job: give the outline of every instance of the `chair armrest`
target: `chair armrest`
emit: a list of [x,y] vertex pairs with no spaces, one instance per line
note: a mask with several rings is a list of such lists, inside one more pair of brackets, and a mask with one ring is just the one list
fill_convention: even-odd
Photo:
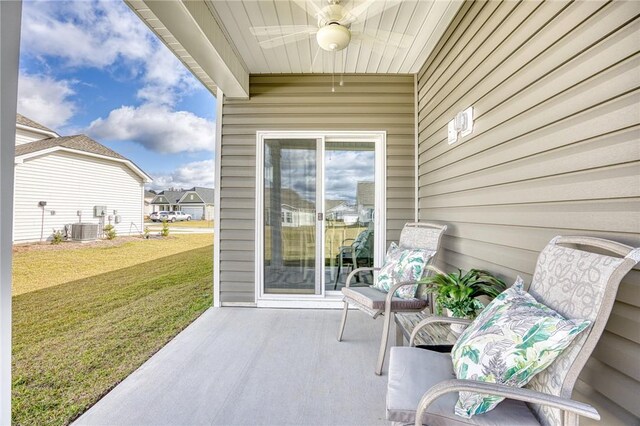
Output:
[[435,316],[431,316],[420,321],[414,328],[411,334],[409,342],[409,346],[413,346],[415,338],[421,329],[427,325],[433,323],[442,323],[459,324],[466,325],[471,324],[472,320],[464,318],[446,317]]
[[411,281],[409,282],[403,282],[395,284],[394,286],[390,288],[387,294],[385,301],[385,315],[388,317],[391,311],[391,304],[393,296],[398,289],[404,286],[415,285],[420,284],[416,281]]
[[353,238],[346,238],[348,239],[344,239],[341,243],[341,245],[345,245],[346,242],[351,241],[352,241],[352,242],[356,240]]
[[345,287],[350,287],[350,282],[353,277],[358,273],[364,271],[377,271],[381,269],[382,268],[372,267],[363,267],[355,269],[348,275],[345,285]]
[[489,394],[531,403],[553,407],[571,413],[597,420],[600,420],[600,416],[596,409],[588,404],[557,396],[543,393],[529,389],[515,387],[499,384],[482,382],[471,380],[452,379],[441,382],[433,386],[423,395],[417,408],[415,422],[415,426],[422,425],[421,421],[428,406],[439,397],[450,392],[476,392],[484,394]]

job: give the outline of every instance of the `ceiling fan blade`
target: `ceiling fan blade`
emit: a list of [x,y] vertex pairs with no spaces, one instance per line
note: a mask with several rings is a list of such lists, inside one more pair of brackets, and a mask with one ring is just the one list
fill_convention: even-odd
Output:
[[259,37],[265,37],[286,36],[292,34],[304,33],[307,34],[315,34],[318,30],[317,26],[299,25],[283,25],[281,26],[262,26],[252,27],[249,29],[252,35]]
[[307,32],[300,32],[298,33],[289,34],[265,40],[259,41],[259,45],[264,49],[270,49],[282,46],[290,43],[294,43],[302,40],[306,40],[311,34]]
[[383,45],[387,45],[405,49],[410,46],[410,37],[405,37],[405,34],[401,33],[381,30],[376,30],[369,33],[363,32],[352,31],[352,40],[358,40]]
[[370,18],[384,12],[386,10],[400,4],[403,0],[365,0],[365,1],[354,7],[348,11],[346,19],[340,22],[343,25],[347,25],[357,21],[362,21],[365,17]]
[[310,69],[310,72],[313,73],[313,69],[320,52],[321,49],[320,46],[317,46],[316,52],[313,58]]
[[320,16],[325,15],[320,6],[311,0],[294,0],[292,1],[301,8],[310,16],[317,19],[319,15]]

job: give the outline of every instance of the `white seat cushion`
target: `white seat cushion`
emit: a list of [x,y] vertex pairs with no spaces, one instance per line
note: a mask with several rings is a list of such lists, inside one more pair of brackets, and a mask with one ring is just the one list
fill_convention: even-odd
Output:
[[[442,381],[456,378],[454,373],[450,354],[440,353],[413,347],[391,347],[386,406],[387,420],[406,423],[414,423],[417,406],[424,393],[434,385]],[[454,408],[459,395],[456,391],[442,396],[429,406],[424,422],[429,425],[523,425],[540,425],[527,405],[523,402],[512,400],[505,400],[490,412],[468,418],[459,417],[454,414]]]

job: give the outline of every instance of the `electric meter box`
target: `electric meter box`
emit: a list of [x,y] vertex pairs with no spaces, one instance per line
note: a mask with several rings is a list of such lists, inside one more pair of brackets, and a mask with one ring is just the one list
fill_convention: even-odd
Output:
[[102,217],[106,215],[107,211],[107,207],[105,206],[94,206],[94,217]]

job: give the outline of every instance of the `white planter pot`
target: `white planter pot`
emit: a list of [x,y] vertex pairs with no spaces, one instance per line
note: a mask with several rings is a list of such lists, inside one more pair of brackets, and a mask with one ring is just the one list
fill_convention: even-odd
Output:
[[[449,325],[451,329],[454,334],[459,335],[464,331],[467,326],[468,325],[462,324],[449,324]],[[445,309],[448,317],[456,318],[449,309]]]

